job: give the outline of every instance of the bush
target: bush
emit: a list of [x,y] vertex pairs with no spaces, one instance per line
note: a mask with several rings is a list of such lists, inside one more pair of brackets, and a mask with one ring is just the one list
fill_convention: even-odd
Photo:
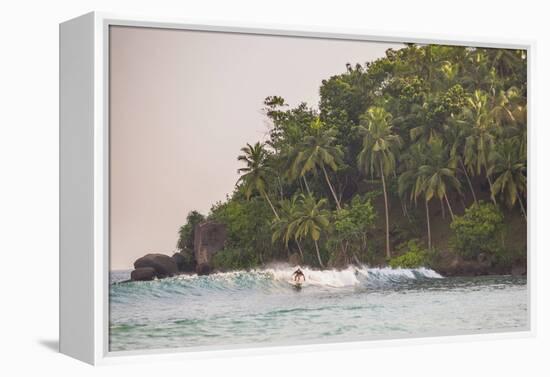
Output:
[[235,270],[247,270],[258,266],[260,263],[259,259],[256,253],[244,250],[244,251],[229,248],[220,251],[213,255],[211,262],[214,270],[224,271]]
[[188,249],[193,250],[194,248],[194,229],[196,225],[204,221],[205,217],[197,211],[193,210],[194,211],[189,212],[186,219],[186,224],[180,227],[179,232],[178,231],[179,237],[177,243],[176,248],[180,250]]
[[429,266],[430,262],[430,255],[418,239],[413,239],[409,241],[398,246],[397,249],[404,252],[402,255],[392,258],[389,262],[390,267],[395,268],[415,268],[425,266]]
[[503,215],[497,207],[491,204],[479,202],[478,206],[474,204],[466,210],[464,216],[456,216],[451,224],[451,228],[454,232],[452,243],[456,251],[463,257],[467,259],[476,259],[482,252],[494,256],[498,256],[503,250],[502,240],[503,232]]

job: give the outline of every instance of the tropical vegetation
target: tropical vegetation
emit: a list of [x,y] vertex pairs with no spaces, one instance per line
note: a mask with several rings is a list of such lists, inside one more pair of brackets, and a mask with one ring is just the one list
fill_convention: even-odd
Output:
[[[319,106],[312,107],[304,102],[292,107],[280,96],[266,97],[264,110],[270,126],[266,140],[243,146],[237,158],[242,164],[234,191],[225,201],[214,205],[207,217],[228,225],[228,261],[217,261],[221,266],[229,264],[231,268],[249,267],[298,255],[302,263],[321,268],[356,263],[375,263],[406,267],[425,263],[425,257],[449,250],[470,259],[483,252],[490,254],[503,246],[502,224],[520,218],[522,230],[513,235],[521,249],[526,250],[527,192],[527,57],[525,51],[451,46],[410,44],[400,49],[388,49],[384,57],[365,64],[347,65],[344,72],[321,81]],[[197,217],[195,213],[180,231],[178,246],[189,247],[186,235]]]

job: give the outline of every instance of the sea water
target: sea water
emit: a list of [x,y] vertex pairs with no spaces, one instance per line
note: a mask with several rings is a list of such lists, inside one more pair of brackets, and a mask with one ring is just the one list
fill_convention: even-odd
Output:
[[110,350],[115,351],[178,348],[215,348],[257,345],[304,344],[351,341],[360,340],[528,330],[528,294],[525,277],[500,276],[444,278],[434,271],[426,268],[404,269],[353,267],[340,271],[303,269],[306,279],[300,290],[291,285],[291,276],[295,268],[280,266],[274,268],[213,274],[208,276],[184,275],[155,281],[119,283],[129,278],[129,271],[111,272],[110,299]]

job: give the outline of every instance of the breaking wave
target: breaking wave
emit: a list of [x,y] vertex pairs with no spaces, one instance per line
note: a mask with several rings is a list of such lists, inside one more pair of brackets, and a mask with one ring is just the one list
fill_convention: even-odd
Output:
[[[149,294],[158,297],[170,296],[174,294],[201,296],[206,293],[210,294],[252,290],[274,291],[291,288],[292,282],[292,275],[297,267],[281,266],[248,271],[220,272],[206,276],[190,275],[181,275],[165,279],[146,282],[131,282],[123,284],[113,284],[111,288],[111,298],[115,299],[119,296]],[[442,279],[441,275],[431,269],[422,267],[413,269],[371,268],[366,266],[358,267],[351,266],[342,270],[316,270],[305,267],[301,268],[306,279],[302,286],[305,290],[351,288],[366,288],[375,289],[396,286],[428,279]]]

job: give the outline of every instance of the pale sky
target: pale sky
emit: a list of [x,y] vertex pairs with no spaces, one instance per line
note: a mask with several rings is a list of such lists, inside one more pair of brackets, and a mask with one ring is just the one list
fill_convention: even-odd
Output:
[[170,254],[175,250],[179,227],[184,224],[187,213],[195,209],[206,215],[213,204],[232,192],[238,177],[237,170],[241,165],[237,160],[240,148],[248,142],[265,141],[269,123],[262,112],[264,98],[271,95],[283,96],[291,106],[303,101],[317,108],[319,89],[322,80],[345,71],[345,63],[364,63],[383,56],[386,49],[402,47],[396,44],[367,42],[174,30],[130,27],[111,27],[110,82],[110,235],[111,269],[129,269],[138,257],[151,252]]

